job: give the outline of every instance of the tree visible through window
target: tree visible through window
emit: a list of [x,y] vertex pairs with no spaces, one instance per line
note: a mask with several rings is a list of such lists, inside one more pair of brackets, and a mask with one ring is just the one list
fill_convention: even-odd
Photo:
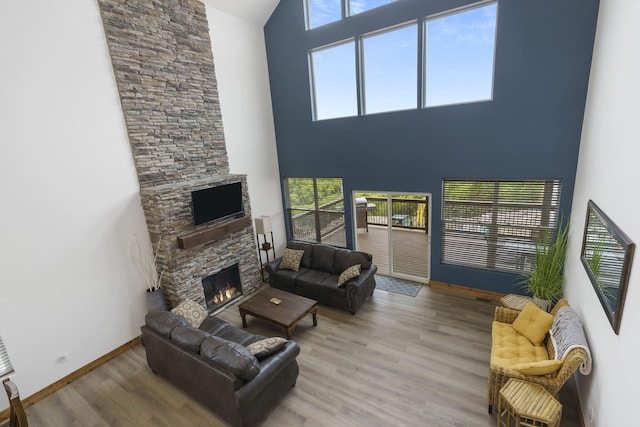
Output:
[[346,246],[346,234],[344,218],[344,200],[342,182],[342,178],[285,178],[285,185],[287,196],[287,207],[291,228],[291,235],[293,239],[327,243],[338,246]]
[[509,181],[479,180],[456,180],[452,179],[443,181],[442,250],[442,263],[513,272],[530,271],[533,262],[535,251],[535,241],[543,237],[553,239],[558,221],[558,213],[561,184],[559,180],[513,180]]

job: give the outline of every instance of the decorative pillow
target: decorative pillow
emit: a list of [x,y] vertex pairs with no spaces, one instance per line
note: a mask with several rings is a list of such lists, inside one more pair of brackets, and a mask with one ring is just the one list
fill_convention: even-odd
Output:
[[524,309],[520,313],[513,323],[512,326],[516,331],[531,341],[535,345],[541,345],[546,335],[549,331],[553,322],[554,317],[550,314],[542,310],[532,302],[528,302]]
[[544,360],[536,362],[523,363],[517,364],[510,366],[510,368],[519,372],[523,374],[532,375],[547,375],[552,374],[559,370],[563,363],[562,360],[551,359],[553,360]]
[[352,279],[357,277],[360,275],[361,269],[361,264],[357,264],[348,268],[341,273],[338,280],[338,286],[341,286],[345,284]]
[[280,349],[289,341],[281,337],[271,337],[273,338],[268,338],[257,341],[247,346],[247,348],[259,361],[274,353],[280,350]]
[[208,315],[207,311],[203,309],[200,305],[191,300],[187,299],[181,302],[178,306],[174,307],[170,312],[183,316],[193,327],[198,328],[207,316]]
[[286,248],[283,255],[282,260],[279,266],[280,269],[285,269],[295,271],[299,271],[300,263],[304,254],[304,250],[297,250]]

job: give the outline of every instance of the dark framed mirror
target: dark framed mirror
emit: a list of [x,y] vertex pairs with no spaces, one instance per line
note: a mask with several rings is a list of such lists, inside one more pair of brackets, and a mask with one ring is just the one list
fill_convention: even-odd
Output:
[[589,200],[587,210],[581,254],[581,260],[595,291],[616,334],[618,335],[635,245],[629,238],[593,201]]

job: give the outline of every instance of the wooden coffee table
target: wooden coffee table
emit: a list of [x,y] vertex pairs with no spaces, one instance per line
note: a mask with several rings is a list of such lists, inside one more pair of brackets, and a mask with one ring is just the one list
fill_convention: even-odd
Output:
[[[251,315],[255,317],[266,321],[276,326],[282,330],[286,338],[290,339],[298,322],[308,314],[312,314],[313,326],[317,326],[317,302],[314,300],[269,287],[253,296],[239,305],[239,309],[242,320],[242,324],[243,328],[247,328],[246,315]],[[274,298],[281,300],[281,304],[276,304],[270,301]]]

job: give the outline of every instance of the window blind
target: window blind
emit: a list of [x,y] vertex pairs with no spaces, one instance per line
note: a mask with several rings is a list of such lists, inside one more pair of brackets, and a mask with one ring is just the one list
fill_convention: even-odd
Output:
[[560,180],[476,180],[444,179],[443,185],[442,242],[442,263],[519,273],[531,270],[535,255],[535,242],[545,240],[550,242],[554,239],[557,223],[561,184]]
[[14,370],[9,359],[8,353],[7,353],[1,337],[0,338],[0,378],[6,377],[14,372]]

